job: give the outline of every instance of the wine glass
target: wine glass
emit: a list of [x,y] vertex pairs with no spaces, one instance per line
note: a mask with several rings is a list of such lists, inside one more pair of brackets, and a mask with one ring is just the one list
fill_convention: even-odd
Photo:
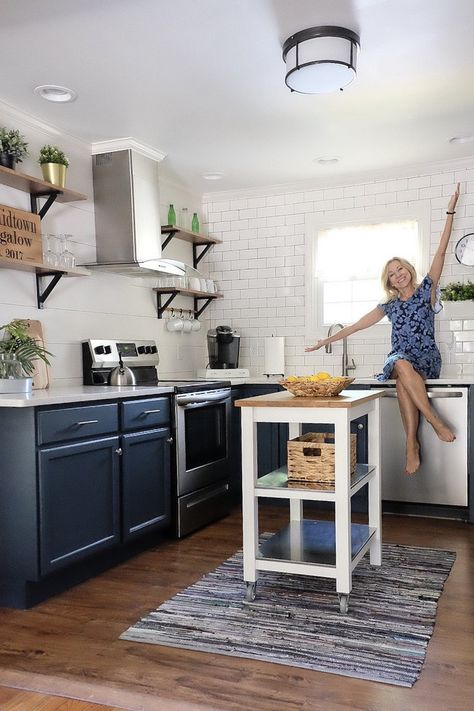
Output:
[[44,260],[47,265],[54,268],[58,268],[59,262],[57,251],[57,237],[53,234],[50,233],[45,236],[45,240],[46,250],[44,254]]
[[74,268],[76,262],[74,254],[69,250],[70,240],[73,235],[67,234],[63,234],[61,237],[61,251],[59,257],[59,266],[66,269]]

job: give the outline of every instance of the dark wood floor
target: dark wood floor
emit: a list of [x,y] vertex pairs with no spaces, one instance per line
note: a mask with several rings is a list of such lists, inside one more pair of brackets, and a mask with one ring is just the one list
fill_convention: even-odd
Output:
[[[239,512],[180,541],[169,541],[28,611],[0,609],[0,708],[4,711],[91,711],[99,708],[94,703],[142,711],[183,711],[197,709],[238,711],[249,708],[258,711],[334,710],[397,711],[401,709],[435,711],[465,711],[474,705],[474,526],[453,521],[385,516],[383,538],[387,542],[443,548],[455,551],[458,556],[439,603],[437,622],[420,680],[409,689],[237,658],[121,641],[117,638],[131,624],[179,590],[192,583],[232,554],[241,545],[241,521]],[[285,507],[267,507],[262,511],[261,530],[277,530],[286,518]],[[83,699],[74,703],[59,697]]]

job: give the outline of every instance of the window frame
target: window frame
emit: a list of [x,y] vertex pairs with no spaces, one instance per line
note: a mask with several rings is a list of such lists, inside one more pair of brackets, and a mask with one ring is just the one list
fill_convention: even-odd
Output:
[[[323,288],[321,280],[315,275],[315,268],[318,234],[325,230],[352,226],[356,227],[369,223],[383,223],[408,220],[417,220],[419,229],[419,264],[415,265],[420,279],[428,272],[430,263],[430,232],[431,210],[430,201],[419,201],[415,204],[406,206],[396,205],[387,205],[365,209],[363,213],[359,213],[353,217],[322,213],[315,213],[307,215],[305,223],[305,240],[306,244],[305,255],[306,266],[305,275],[306,314],[305,325],[305,337],[310,340],[319,337],[325,336],[328,325],[323,323],[322,316],[323,311],[322,302],[322,296]],[[376,340],[389,335],[390,324],[380,322],[373,326],[372,338]],[[364,339],[370,340],[370,336],[365,332]]]

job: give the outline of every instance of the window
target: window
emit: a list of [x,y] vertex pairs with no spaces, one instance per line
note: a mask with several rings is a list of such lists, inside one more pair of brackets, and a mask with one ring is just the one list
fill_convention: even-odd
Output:
[[426,252],[424,236],[426,232],[423,215],[408,214],[389,217],[385,216],[368,216],[363,220],[351,222],[314,223],[308,232],[310,256],[307,262],[310,266],[307,273],[308,287],[307,291],[310,301],[308,331],[314,334],[316,329],[334,323],[351,324],[377,305],[385,297],[380,282],[381,270],[388,259],[394,256],[403,257],[414,264],[420,276],[426,269]]

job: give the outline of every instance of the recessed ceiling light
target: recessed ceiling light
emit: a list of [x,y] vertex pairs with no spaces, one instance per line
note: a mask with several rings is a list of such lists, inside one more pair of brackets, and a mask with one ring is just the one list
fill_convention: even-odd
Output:
[[76,92],[66,87],[55,85],[42,85],[35,87],[34,92],[47,101],[59,103],[66,103],[74,101],[77,96]]
[[449,139],[449,142],[453,144],[459,144],[468,143],[474,141],[474,135],[465,135],[463,136],[456,136]]
[[338,163],[340,159],[336,156],[320,156],[322,157],[317,157],[313,159],[313,162],[322,165],[330,165]]
[[210,172],[203,174],[203,178],[207,180],[219,180],[223,178],[224,177],[224,173],[220,172]]

